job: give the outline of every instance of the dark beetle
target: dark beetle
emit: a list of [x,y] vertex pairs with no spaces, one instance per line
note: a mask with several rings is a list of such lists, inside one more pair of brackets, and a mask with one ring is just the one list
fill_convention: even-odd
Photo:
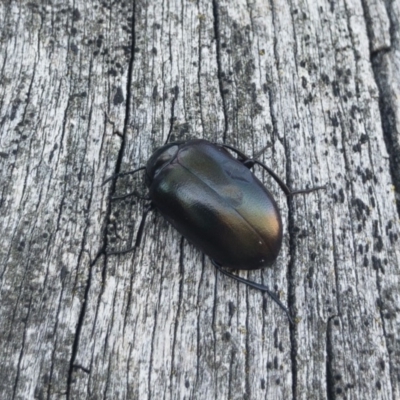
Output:
[[[271,174],[287,195],[309,192],[320,188],[293,192],[266,166],[257,160],[249,158],[236,149],[227,145],[214,144],[205,140],[192,140],[185,142],[168,143],[155,151],[148,161],[146,166],[133,171],[122,173],[117,176],[135,173],[145,168],[150,204],[144,212],[137,236],[135,247],[140,245],[145,219],[149,211],[154,207],[186,238],[212,259],[213,264],[223,273],[260,290],[265,291],[283,308],[290,318],[289,313],[273,292],[269,291],[266,287],[236,276],[221,268],[253,270],[271,266],[278,256],[282,242],[282,221],[277,205],[271,194],[249,169],[258,163]],[[239,157],[235,159],[227,149],[236,153]]]

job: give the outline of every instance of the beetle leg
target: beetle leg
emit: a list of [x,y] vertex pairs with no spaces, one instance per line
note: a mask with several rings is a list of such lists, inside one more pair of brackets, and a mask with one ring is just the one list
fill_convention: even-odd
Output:
[[243,163],[243,165],[250,169],[256,164],[260,165],[263,168],[267,171],[278,184],[286,195],[290,196],[298,194],[306,194],[318,190],[322,189],[326,189],[326,186],[320,186],[309,189],[291,190],[279,177],[275,172],[263,163],[257,160],[257,159],[270,145],[265,146],[260,152],[258,152],[254,158],[250,158],[245,155],[237,149],[229,145],[222,144],[223,147],[228,149],[234,152],[239,156],[238,160]]
[[263,163],[257,160],[254,160],[254,163],[259,165],[267,171],[278,184],[286,195],[288,196],[291,195],[291,191],[289,187],[283,182],[275,172]]
[[299,194],[307,194],[318,190],[325,189],[326,189],[326,185],[322,185],[324,186],[319,186],[308,189],[303,189],[291,191],[289,195],[291,196]]
[[257,160],[249,160],[259,165],[267,171],[278,184],[286,195],[290,196],[298,194],[304,194],[309,193],[322,189],[326,189],[326,186],[321,186],[310,188],[311,189],[292,190],[283,182],[275,172],[263,163]]
[[140,246],[143,234],[144,227],[145,223],[148,213],[154,209],[154,207],[153,203],[150,203],[144,210],[142,216],[141,222],[136,236],[135,245],[132,247],[124,250],[107,252],[107,255],[119,255],[126,254],[135,250]]
[[115,251],[111,251],[106,253],[107,256],[114,255],[121,255],[126,254],[132,252],[136,249],[136,246],[123,250]]
[[141,222],[139,228],[136,238],[135,244],[135,248],[139,247],[141,242],[142,237],[145,223],[146,218],[149,212],[153,210],[155,206],[154,205],[153,203],[150,203],[145,209],[143,213]]
[[265,286],[233,274],[223,269],[221,265],[216,262],[215,260],[211,259],[211,261],[216,268],[223,274],[237,281],[245,284],[253,288],[267,293],[275,302],[286,314],[291,324],[294,325],[294,323],[290,315],[289,311],[283,304],[279,299],[275,293],[271,291]]
[[258,159],[268,148],[272,147],[272,143],[269,143],[265,146],[253,156],[253,159]]
[[244,166],[245,166],[249,169],[253,168],[255,164],[254,160],[249,159],[247,160],[246,160],[242,162]]
[[122,196],[111,197],[111,201],[122,200],[129,197],[134,196],[135,196],[140,199],[145,200],[150,200],[150,198],[146,196],[143,196],[136,191],[134,191]]
[[145,169],[147,167],[143,166],[139,168],[131,171],[123,172],[115,174],[105,180],[102,185],[103,185],[110,181],[115,179],[116,178],[122,176],[133,174],[140,171]]
[[250,169],[254,166],[255,162],[268,148],[272,146],[271,142],[265,146],[259,151],[251,158],[247,156],[235,147],[228,145],[224,144],[220,145],[232,151],[236,154],[238,155],[238,160],[244,164],[244,165]]
[[244,163],[248,160],[251,159],[239,150],[232,146],[225,144],[221,144],[221,146],[232,151],[237,154],[239,158],[237,159],[241,162]]
[[234,152],[238,157],[238,161],[239,161],[250,170],[255,164],[255,160],[260,157],[265,150],[271,146],[271,144],[266,145],[266,146],[257,153],[256,154],[253,158],[251,158],[247,156],[239,150],[232,146],[224,144],[222,144],[223,147],[228,149]]

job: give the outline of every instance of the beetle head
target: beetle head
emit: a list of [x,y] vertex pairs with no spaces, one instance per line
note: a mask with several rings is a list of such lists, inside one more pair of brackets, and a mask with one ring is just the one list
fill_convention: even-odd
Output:
[[181,142],[175,142],[163,146],[155,150],[155,151],[152,155],[148,161],[146,165],[146,183],[149,188],[152,183],[154,178],[159,174],[161,170],[171,162],[175,157],[178,151]]

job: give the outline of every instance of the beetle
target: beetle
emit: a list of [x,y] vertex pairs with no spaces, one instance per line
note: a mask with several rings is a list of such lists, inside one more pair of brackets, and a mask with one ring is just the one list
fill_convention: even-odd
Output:
[[[105,182],[120,176],[145,171],[145,181],[149,191],[148,199],[150,202],[144,211],[137,235],[135,245],[132,249],[116,252],[109,252],[108,255],[126,253],[139,247],[147,214],[155,208],[190,242],[211,258],[212,263],[221,273],[259,290],[266,292],[285,312],[292,323],[288,309],[282,304],[277,296],[265,286],[232,274],[229,270],[254,270],[272,266],[281,249],[283,232],[281,216],[277,205],[271,193],[250,170],[256,163],[266,170],[288,196],[301,193],[308,193],[324,187],[317,187],[310,189],[293,191],[267,166],[255,158],[249,158],[237,149],[225,144],[216,144],[203,139],[194,139],[182,142],[173,142],[156,149],[149,159],[146,165],[135,170],[116,174]],[[114,199],[119,199],[138,194],[134,192]],[[230,152],[236,153],[236,159]]]

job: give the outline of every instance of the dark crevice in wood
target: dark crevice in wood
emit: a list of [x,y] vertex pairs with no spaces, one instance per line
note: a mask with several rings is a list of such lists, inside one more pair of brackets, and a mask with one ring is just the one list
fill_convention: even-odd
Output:
[[[67,385],[66,398],[69,400],[71,396],[74,369],[75,365],[74,363],[78,352],[79,342],[88,303],[92,279],[92,271],[99,258],[106,253],[108,241],[107,230],[110,223],[111,211],[111,200],[115,192],[116,181],[112,180],[108,204],[106,212],[104,228],[102,238],[102,243],[99,251],[94,260],[89,266],[88,277],[86,282],[84,296],[77,324],[71,353],[70,364],[67,379]],[[133,1],[132,33],[131,56],[129,64],[127,84],[127,92],[126,107],[123,133],[121,137],[121,146],[118,155],[116,164],[115,173],[119,173],[121,167],[125,146],[125,140],[127,128],[129,120],[131,92],[130,88],[132,80],[133,63],[135,58],[135,22],[136,2]],[[107,261],[107,257],[103,261],[102,278],[103,283],[102,288],[104,287],[106,277]],[[69,101],[64,115],[63,128],[63,136],[65,131],[66,117],[69,106]],[[103,290],[99,293],[99,300],[100,300]],[[96,308],[96,319],[98,310]],[[57,225],[59,227],[59,220]]]
[[[288,221],[289,243],[289,249],[290,259],[288,265],[288,308],[291,313],[293,319],[296,321],[295,317],[293,313],[296,303],[296,294],[295,279],[296,275],[295,266],[296,240],[294,231],[295,225],[293,209],[293,199],[289,197],[287,198],[288,204]],[[296,324],[290,324],[290,339],[291,349],[290,353],[291,359],[292,385],[292,399],[297,400],[298,369],[297,360],[298,347],[297,336],[297,328]],[[288,160],[288,154],[286,154],[286,160]]]
[[[349,141],[349,137],[345,135],[348,134],[344,119],[341,112],[337,112],[337,117],[339,121],[340,130],[341,134],[341,138],[343,145],[343,157],[346,171],[352,171],[352,156],[350,150],[346,145]],[[353,204],[353,200],[356,199],[356,195],[354,191],[354,185],[350,182],[352,182],[351,176],[348,179],[348,191],[351,195],[351,200],[348,204],[349,212],[351,217],[351,221],[356,221],[354,209]],[[350,228],[351,240],[353,244],[353,258],[355,264],[357,261],[357,248],[356,231],[356,227],[354,223],[350,223]],[[335,272],[335,278],[338,279],[337,268],[337,260],[334,256]],[[339,314],[342,315],[340,308],[341,303],[338,297],[338,306]],[[338,282],[336,282],[337,292],[337,296],[339,296],[339,287]],[[335,237],[332,232],[332,241],[335,247]],[[358,282],[357,269],[356,272],[356,281],[358,287]],[[341,102],[341,104],[342,111],[346,109]]]
[[[65,134],[67,129],[66,124],[67,126],[67,116],[69,112],[71,101],[73,100],[73,96],[69,95],[67,103],[63,117],[62,127],[61,132],[60,145],[58,154],[55,167],[54,169],[58,169],[58,165],[60,160],[60,156],[63,151],[63,145]],[[63,191],[63,195],[61,200],[57,217],[56,232],[60,231],[60,224],[62,213],[64,206],[66,195],[66,188],[68,180],[67,171],[64,176]]]
[[390,97],[391,85],[391,81],[387,77],[387,72],[385,68],[382,64],[383,58],[388,51],[381,51],[371,55],[371,60],[372,68],[378,88],[379,96],[379,105],[381,117],[382,128],[387,151],[389,155],[389,159],[390,171],[393,183],[396,189],[397,197],[396,195],[397,211],[400,217],[400,144],[396,138],[399,134],[396,127],[396,117]]
[[[288,273],[288,309],[293,311],[296,304],[296,289],[295,285],[296,269],[295,271],[297,246],[296,241],[294,211],[293,198],[290,196],[287,197],[288,209],[288,221],[289,243],[289,250],[290,258],[287,269]],[[295,324],[290,324],[291,359],[292,377],[292,392],[293,400],[297,399],[297,384],[298,374],[297,355],[298,351],[297,332],[297,328]],[[285,139],[286,178],[286,182],[289,183],[291,174],[291,155],[289,146]]]
[[326,341],[326,376],[327,388],[326,386],[328,400],[335,400],[336,398],[334,384],[334,355],[338,348],[338,346],[333,343],[332,330],[332,322],[335,326],[335,318],[341,319],[341,301],[339,288],[340,288],[339,280],[338,267],[338,258],[336,254],[336,241],[334,229],[334,225],[331,223],[332,230],[331,234],[332,240],[332,247],[334,268],[335,288],[333,292],[336,298],[337,314],[328,318],[327,324]]
[[[124,318],[123,329],[123,337],[125,334],[125,329],[127,328],[128,324],[128,318],[131,307],[132,299],[133,285],[135,277],[136,275],[134,270],[130,275],[130,280],[129,284],[128,295],[125,312]],[[136,250],[133,256],[134,260],[136,256]]]
[[[83,325],[83,321],[85,316],[88,299],[89,295],[91,279],[92,269],[98,259],[101,255],[101,249],[96,256],[95,259],[89,266],[88,278],[86,283],[84,296],[77,325],[75,332],[74,341],[72,347],[70,363],[67,379],[67,399],[69,399],[70,392],[71,388],[73,371],[76,366],[74,363],[78,349],[79,343],[80,333]],[[81,262],[82,256],[85,251],[84,247],[86,240],[87,227],[86,227],[83,234],[81,243],[81,247],[80,252],[77,259],[76,276],[74,285],[74,289],[78,288],[77,287],[78,274],[79,266]],[[88,209],[90,209],[90,205],[92,200],[93,190],[93,184],[88,203]],[[48,393],[49,399],[51,396],[50,389]]]
[[[391,42],[391,47],[387,48],[383,48],[378,51],[374,51],[370,50],[370,57],[372,69],[379,93],[379,105],[383,135],[386,147],[389,157],[389,163],[391,176],[396,192],[396,198],[397,212],[400,217],[400,144],[398,140],[399,135],[394,107],[395,107],[391,99],[391,86],[393,83],[390,75],[387,70],[388,64],[385,58],[390,57],[392,51],[399,49],[400,43],[396,39],[395,30],[400,28],[399,21],[394,20],[394,16],[390,9],[386,9],[390,25],[389,31]],[[396,355],[389,349],[394,348],[390,342],[389,333],[393,330],[387,327],[387,319],[384,309],[383,292],[380,281],[380,269],[376,268],[376,280],[379,297],[377,303],[382,323],[382,328],[389,360],[390,382],[392,390],[393,396],[395,396],[397,385],[396,366],[398,363],[396,359]],[[367,24],[367,31],[371,43],[372,40],[372,34],[368,23]],[[387,8],[391,7],[390,2],[385,4]],[[363,3],[365,13],[364,1]],[[366,13],[368,22],[368,15]]]
[[[289,312],[294,310],[296,305],[296,284],[295,286],[296,278],[296,248],[297,246],[296,241],[294,211],[293,199],[292,195],[287,197],[288,210],[288,214],[287,218],[288,222],[289,248],[290,259],[287,268],[288,290],[288,308]],[[297,400],[298,371],[297,358],[298,349],[297,334],[297,329],[296,324],[290,324],[291,361],[292,381],[292,396],[293,400]],[[290,148],[285,135],[284,136],[284,148],[286,164],[285,166],[286,172],[286,184],[291,185],[291,157]],[[296,317],[292,314],[294,321]]]
[[[121,137],[121,145],[118,154],[114,174],[117,174],[121,172],[121,167],[126,144],[126,139],[130,116],[132,93],[131,87],[132,85],[133,67],[135,59],[136,37],[136,0],[133,0],[132,5],[132,22],[131,26],[132,36],[132,40],[130,50],[130,56],[127,77],[126,91],[125,116],[123,130]],[[114,178],[111,182],[111,187],[109,191],[109,199],[105,217],[105,221],[103,235],[103,243],[102,250],[105,255],[108,247],[108,227],[110,223],[111,215],[111,208],[112,198],[115,196],[116,182]]]
[[128,324],[128,318],[130,310],[132,299],[132,295],[133,283],[135,274],[133,273],[131,273],[130,278],[129,287],[127,295],[127,300],[124,318],[123,328],[122,329],[122,336],[125,336],[125,329],[127,328]]
[[59,319],[60,313],[62,309],[63,303],[62,301],[65,287],[64,282],[65,275],[61,275],[61,286],[60,301],[59,299],[56,315],[54,328],[52,334],[56,338],[54,342],[53,348],[51,354],[50,370],[49,377],[49,384],[47,388],[47,400],[51,399],[51,391],[52,387],[51,383],[53,379],[54,370],[56,367],[55,363],[56,359],[56,352],[58,348],[58,339],[57,334],[59,323]]
[[[277,29],[275,21],[276,15],[275,17],[275,13],[274,0],[269,0],[269,3],[272,16],[273,29],[274,33],[273,42],[273,49],[275,60],[275,67],[276,71],[279,71],[280,67],[280,66],[279,59],[280,61],[279,53],[277,49],[277,42],[278,44],[277,35]],[[278,76],[279,78],[279,73]]]
[[[250,379],[249,375],[251,370],[251,347],[249,334],[246,334],[245,337],[245,392],[244,399],[252,399],[251,392],[251,386]],[[249,288],[246,288],[246,309],[247,307],[246,314],[246,332],[251,332],[252,330],[249,321],[250,315],[252,311],[249,305]]]
[[[214,295],[211,320],[211,325],[213,349],[213,361],[214,365],[217,365],[217,326],[216,319],[218,304],[218,298],[217,294],[218,292],[219,270],[218,272],[215,268],[215,276]],[[215,376],[215,381],[217,382],[218,381],[217,376],[217,371],[216,368],[214,372]],[[217,392],[215,389],[215,393]]]
[[[293,60],[297,77],[299,74],[298,61],[299,55],[298,44],[298,40],[299,36],[301,37],[302,35],[299,35],[296,31],[296,21],[294,17],[294,9],[297,7],[293,5],[291,1],[289,3],[290,11],[290,15],[292,24],[293,36],[292,35],[293,41]],[[299,114],[297,107],[298,106],[297,101],[295,101],[296,111],[298,116]]]
[[97,321],[99,307],[101,303],[101,299],[105,289],[107,276],[108,259],[109,258],[105,257],[102,264],[101,277],[101,282],[100,291],[98,295],[98,300],[96,306],[95,317],[94,319],[93,330],[96,325],[96,321]]
[[[394,112],[394,105],[391,100],[390,95],[392,82],[388,76],[386,67],[383,63],[384,57],[394,49],[398,49],[400,45],[396,39],[395,30],[399,29],[399,22],[394,20],[394,16],[390,9],[386,9],[390,26],[389,31],[391,42],[391,47],[382,48],[377,51],[373,51],[370,45],[370,57],[372,68],[379,93],[379,105],[381,117],[382,128],[387,151],[389,155],[389,159],[390,171],[393,183],[396,189],[396,195],[397,211],[400,217],[400,144],[398,140],[399,134],[396,127],[396,116]],[[371,44],[374,36],[371,30],[372,22],[364,0],[362,3],[366,20],[367,32]],[[385,3],[386,7],[388,8],[392,5]]]
[[329,317],[327,322],[326,341],[326,386],[327,384],[326,391],[326,396],[328,400],[335,400],[336,396],[335,397],[334,384],[334,366],[333,368],[334,362],[334,349],[335,347],[333,343],[332,332],[332,324],[333,320],[336,316]]
[[[114,293],[113,298],[112,311],[111,316],[111,320],[107,327],[107,331],[105,336],[104,343],[103,357],[105,358],[109,345],[109,339],[111,332],[113,325],[114,327],[116,312],[117,291],[118,293],[117,289]],[[96,309],[96,313],[95,318],[93,323],[93,327],[94,327],[97,326],[97,322],[98,308],[99,308],[97,305]],[[94,328],[93,328],[92,333],[92,337],[95,335]],[[97,304],[100,304],[100,295],[98,300]],[[114,352],[110,352],[110,357],[111,359],[111,354],[114,354]],[[105,399],[108,396],[104,396]],[[111,361],[110,359],[110,363],[111,365]]]
[[73,373],[75,360],[77,355],[78,351],[80,336],[82,330],[84,318],[86,313],[87,305],[89,298],[89,293],[91,286],[92,276],[92,272],[95,265],[102,254],[99,252],[89,267],[88,275],[85,287],[84,295],[76,327],[75,331],[74,340],[72,346],[71,355],[67,377],[67,382],[66,399],[69,400],[71,395],[71,388],[73,380]]
[[[6,21],[11,20],[10,14],[14,11],[14,6],[15,6],[12,2],[8,2],[6,6],[6,2],[2,2],[3,9],[2,10],[3,21]],[[3,82],[3,80],[5,76],[5,69],[7,64],[8,58],[8,46],[3,46],[2,51],[3,65],[2,63],[0,74],[0,82]],[[3,107],[3,98],[1,98],[0,103],[0,108],[2,111]],[[1,34],[3,34],[3,31],[1,31]]]
[[[271,142],[273,143],[276,137],[279,141],[278,128],[278,119],[275,113],[274,109],[274,105],[276,101],[274,90],[272,84],[272,78],[266,73],[266,81],[269,82],[267,87],[269,106],[271,120],[272,126],[272,135]],[[273,39],[274,43],[274,58],[277,70],[279,70],[279,55],[277,49],[277,43],[276,34],[275,34]],[[270,0],[270,6],[272,14],[273,28],[276,33],[275,22],[275,14],[272,0]]]
[[[154,323],[151,335],[150,346],[149,362],[148,375],[147,383],[148,387],[147,391],[148,393],[148,399],[151,400],[152,398],[152,388],[151,378],[153,370],[154,352],[154,344],[157,330],[158,326],[158,309],[161,303],[162,296],[163,292],[163,286],[164,266],[163,262],[162,267],[160,274],[160,283],[158,292],[158,296],[157,303],[154,310],[154,318],[153,316]],[[153,275],[150,282],[149,286],[150,290],[154,283],[155,275]]]
[[[36,70],[36,66],[37,64],[35,60],[35,64],[34,64],[32,76],[30,80],[29,88],[26,95],[26,101],[23,114],[22,117],[22,121],[23,123],[26,119],[26,115],[28,106],[30,104],[30,100],[32,91],[32,88],[35,76]],[[20,207],[22,207],[22,203],[26,189],[27,185],[27,181],[29,174],[29,167],[30,165],[29,162],[26,168],[26,173],[22,190],[21,197]],[[20,143],[18,140],[17,153],[19,152],[20,145]]]
[[[152,387],[151,378],[153,370],[154,350],[154,345],[155,335],[157,330],[158,312],[157,308],[155,308],[154,313],[154,322],[153,329],[151,335],[150,349],[149,360],[148,377],[147,381],[148,389],[148,399],[151,400],[152,398]],[[160,300],[162,292],[162,285],[160,285],[158,304],[160,304]]]
[[[17,299],[15,302],[12,313],[12,317],[7,319],[9,319],[7,326],[9,328],[7,336],[6,342],[10,343],[14,334],[15,334],[14,327],[17,322],[16,322],[18,315],[19,307],[23,300],[24,290],[26,282],[29,278],[29,268],[31,261],[30,257],[26,260],[26,264],[23,275],[18,288],[15,288],[15,290],[18,294]],[[29,251],[31,248],[31,243],[29,243]],[[24,322],[25,320],[28,318],[24,318]],[[13,240],[14,238],[16,236],[13,236]]]
[[338,313],[340,316],[342,312],[341,309],[341,302],[339,289],[340,285],[339,283],[338,262],[338,258],[336,254],[336,241],[334,229],[334,225],[333,224],[331,225],[332,229],[331,235],[332,239],[332,243],[333,263],[334,268],[335,288],[336,305]]
[[[87,232],[90,226],[86,225],[83,231],[82,237],[80,245],[80,251],[78,256],[77,259],[75,271],[75,279],[73,287],[73,290],[77,290],[79,279],[79,267],[81,263],[82,255],[84,254],[85,250],[85,245],[87,236]],[[87,206],[87,210],[90,210],[92,202],[93,197],[94,183],[94,179],[92,182],[90,195],[88,201]],[[101,248],[98,253],[100,254],[101,252]]]
[[26,317],[24,319],[24,326],[22,339],[21,348],[19,354],[18,363],[16,369],[16,374],[14,383],[13,388],[13,394],[12,399],[15,399],[17,395],[17,390],[20,376],[21,368],[21,364],[24,353],[25,345],[26,341],[27,327],[31,310],[32,302],[32,296],[29,300],[29,303]]
[[[351,217],[351,221],[357,221],[354,217],[354,209],[352,206],[352,202],[356,197],[354,191],[353,177],[350,175],[353,170],[352,154],[350,148],[351,131],[346,127],[347,108],[343,97],[339,97],[337,117],[337,124],[340,129],[341,140],[342,144],[342,151],[345,168],[345,171],[350,173],[346,176],[348,191],[351,195],[351,199],[348,203],[349,213]],[[360,74],[358,66],[358,55],[355,49],[357,48],[356,42],[358,41],[352,31],[350,16],[351,14],[345,3],[346,18],[350,41],[351,41],[356,73],[356,76]],[[335,278],[337,302],[338,306],[339,315],[342,316],[340,294],[338,282],[337,283],[338,278],[337,259],[334,253]],[[353,259],[356,264],[357,258],[357,246],[355,230],[356,230],[355,223],[350,223],[351,235],[351,240],[353,243]],[[340,82],[340,72],[336,69],[334,73],[335,82]],[[335,61],[338,66],[340,63],[335,52]],[[335,249],[335,237],[333,232],[332,235],[332,240]],[[355,278],[358,284],[358,277]]]
[[[65,136],[67,129],[67,118],[70,109],[71,103],[74,99],[74,95],[73,97],[70,92],[68,98],[64,113],[63,114],[63,118],[61,132],[61,136],[59,142],[60,142],[59,151],[58,151],[54,169],[57,170],[60,159],[60,157],[63,152],[64,144],[63,146]],[[68,69],[69,74],[67,75],[71,76],[69,71]],[[72,85],[70,87],[72,90]],[[57,225],[57,231],[58,229],[58,225]]]
[[[294,231],[295,225],[293,210],[293,197],[287,196],[288,212],[289,252],[291,256],[287,268],[287,282],[288,288],[287,307],[294,321],[296,321],[294,313],[296,302],[296,290],[295,279],[296,275],[295,266],[295,260],[294,256],[296,251],[296,244]],[[297,396],[298,374],[297,353],[298,355],[297,328],[296,324],[290,324],[289,329],[290,350],[292,382],[292,399],[296,400]],[[273,143],[276,137],[279,141],[278,129],[278,120],[275,111],[276,98],[272,84],[269,84],[267,88],[271,121],[273,126],[271,142]],[[277,30],[275,24],[275,10],[273,0],[269,0],[272,17],[273,29],[275,33],[273,39],[274,47],[273,47],[276,69],[279,70],[279,53],[277,47]],[[286,183],[290,185],[290,172],[291,168],[290,161],[290,152],[286,140],[283,144],[285,150],[286,168]],[[271,78],[267,75],[267,81],[272,82]]]
[[[111,351],[107,361],[108,361],[107,372],[104,387],[103,395],[103,399],[106,399],[112,397],[107,395],[109,390],[110,385],[110,381],[112,369],[112,354],[116,354],[115,353]],[[104,353],[106,352],[107,346],[105,346]]]
[[166,144],[169,142],[173,131],[175,118],[175,105],[176,99],[178,95],[178,90],[174,90],[174,95],[172,99],[170,113],[170,124],[169,131],[167,137],[167,138],[164,144]]
[[383,51],[384,52],[390,49],[390,46],[381,47],[375,50],[374,51],[372,47],[374,40],[374,28],[375,22],[371,15],[368,0],[361,0],[361,5],[362,7],[365,20],[365,24],[368,38],[369,38],[370,50],[371,57],[375,54]]
[[[391,381],[390,380],[393,396],[393,400],[396,392],[397,383],[395,381],[399,378],[396,375],[396,371],[399,367],[396,358],[396,354],[393,354],[393,344],[390,343],[386,320],[392,317],[389,313],[384,311],[385,305],[383,298],[382,300],[383,294],[379,275],[381,270],[376,269],[376,279],[379,296],[376,303],[379,310],[380,317],[382,322],[382,327],[383,333],[385,340],[386,349],[388,350],[389,366],[390,375]],[[389,332],[392,331],[390,328]]]
[[[170,378],[170,382],[173,382],[175,380],[173,378],[175,374],[174,367],[176,351],[176,341],[178,334],[178,327],[180,320],[181,308],[183,297],[183,290],[185,274],[184,275],[185,270],[184,265],[184,238],[182,235],[180,242],[179,270],[180,277],[179,282],[179,286],[178,301],[176,315],[175,319],[173,340],[171,354],[171,365]],[[171,398],[173,398],[173,385],[171,384],[170,393]]]
[[226,100],[224,92],[224,88],[222,76],[221,53],[220,23],[219,16],[219,4],[218,0],[212,0],[213,8],[213,13],[214,21],[213,19],[214,35],[216,43],[216,52],[217,70],[217,74],[220,94],[222,102],[223,108],[224,120],[223,143],[226,143],[228,128],[228,117]]
[[[78,321],[75,332],[74,341],[72,346],[70,364],[67,379],[67,392],[66,394],[68,400],[71,393],[71,390],[73,371],[76,366],[74,364],[79,345],[80,334],[83,326],[83,322],[85,317],[92,277],[92,271],[99,258],[104,252],[104,243],[103,246],[98,252],[93,262],[90,263],[89,268],[88,276],[85,288],[84,298],[83,299],[79,316]],[[77,262],[77,269],[76,278],[78,275],[79,266],[81,263],[82,256],[85,250],[84,247],[85,247],[87,231],[88,227],[86,227],[83,233],[81,243],[81,247]],[[87,207],[88,211],[90,209],[93,197],[94,181],[93,181],[88,201]],[[74,288],[78,287],[77,286],[77,278],[76,279],[74,284]],[[96,313],[95,320],[97,317],[98,309],[96,309]],[[104,269],[107,263],[104,259]],[[50,395],[50,391],[48,394]]]
[[[131,101],[132,95],[131,90],[133,71],[133,66],[135,59],[136,37],[136,0],[133,0],[132,5],[132,22],[131,24],[132,38],[130,50],[130,56],[127,75],[125,113],[124,125],[122,134],[117,134],[121,139],[121,143],[116,162],[114,173],[114,175],[120,173],[126,144],[126,138],[130,115]],[[116,191],[116,181],[114,178],[111,182],[111,187],[108,194],[108,200],[102,237],[102,245],[99,254],[104,254],[106,257],[103,262],[102,275],[102,281],[101,290],[99,294],[98,305],[99,305],[105,287],[105,283],[107,276],[107,270],[108,260],[107,256],[108,242],[108,230],[111,223],[112,201]],[[127,317],[132,291],[133,276],[131,276],[130,287],[128,297],[127,312],[125,313],[124,324],[124,330],[127,323]],[[97,319],[98,312],[98,308],[97,306],[95,319]],[[115,124],[111,121],[108,121],[113,125]]]
[[235,360],[236,355],[235,349],[231,349],[230,356],[229,368],[228,383],[228,394],[227,398],[229,399],[233,398],[232,394],[233,380],[232,378],[233,374],[233,367]]
[[202,69],[202,36],[203,24],[202,19],[199,19],[199,26],[198,33],[199,31],[198,40],[198,59],[197,78],[199,90],[199,97],[200,119],[203,132],[204,135],[205,131],[206,126],[204,122],[204,118],[203,114],[204,112],[203,108],[202,93],[201,75]]
[[66,195],[65,197],[66,189],[66,182],[64,181],[63,189],[63,193],[59,207],[57,217],[56,227],[55,232],[56,234],[60,229],[60,224],[62,213],[62,209],[63,211]]
[[[0,281],[1,285],[3,284],[4,280],[9,268],[8,267],[13,250],[13,246],[11,245],[10,245],[7,250],[6,254],[4,256],[4,261],[2,267],[3,267],[0,271]],[[10,244],[15,243],[16,237],[18,237],[18,231],[14,229],[12,232],[10,239]]]
[[200,320],[200,314],[202,309],[202,305],[199,300],[200,298],[199,294],[201,293],[201,286],[203,282],[205,265],[206,263],[206,257],[204,253],[201,254],[202,260],[202,269],[197,290],[197,302],[196,306],[197,312],[196,340],[197,349],[196,354],[197,354],[196,367],[196,381],[193,386],[195,391],[197,389],[200,375],[201,363],[200,365],[201,355],[201,346],[202,328]]
[[[37,40],[37,51],[38,57],[40,60],[41,56],[40,49],[41,38],[43,30],[45,17],[42,13],[38,13],[38,15],[40,18],[40,25],[38,29]],[[69,50],[69,40],[68,42],[68,52]],[[72,20],[72,24],[74,22],[73,18]],[[69,23],[69,20],[68,21]]]
[[134,398],[133,394],[132,396],[133,391],[131,386],[129,382],[129,379],[135,379],[134,375],[131,372],[131,367],[132,353],[134,346],[134,340],[135,338],[133,336],[132,341],[129,345],[129,348],[127,360],[126,380],[126,389],[127,387],[126,393],[128,393]]

